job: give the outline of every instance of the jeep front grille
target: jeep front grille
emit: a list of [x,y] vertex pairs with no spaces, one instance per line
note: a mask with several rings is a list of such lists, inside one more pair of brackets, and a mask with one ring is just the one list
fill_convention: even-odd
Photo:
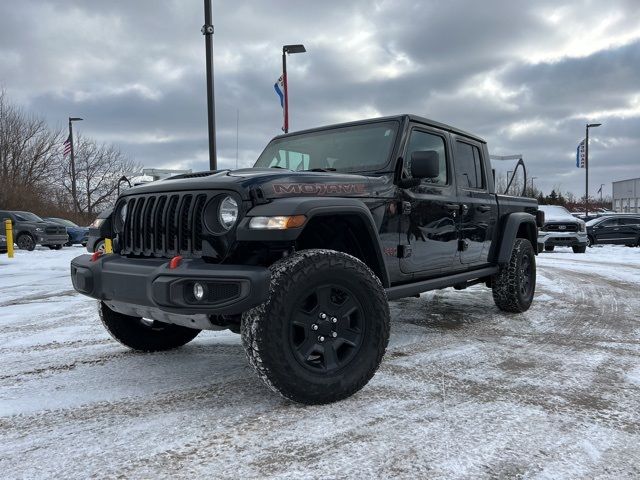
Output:
[[[127,213],[125,221],[119,232],[120,253],[144,256],[167,257],[178,255],[197,257],[202,256],[203,213],[206,203],[213,194],[209,192],[181,193],[173,193],[140,195],[125,198],[127,206]],[[119,215],[120,207],[115,210],[115,215]]]

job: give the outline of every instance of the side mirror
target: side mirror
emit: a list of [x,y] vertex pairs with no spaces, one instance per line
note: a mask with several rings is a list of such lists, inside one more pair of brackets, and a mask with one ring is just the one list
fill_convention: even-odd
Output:
[[427,151],[416,151],[411,154],[411,174],[413,178],[435,178],[439,176],[440,172],[440,164],[438,152],[431,150]]

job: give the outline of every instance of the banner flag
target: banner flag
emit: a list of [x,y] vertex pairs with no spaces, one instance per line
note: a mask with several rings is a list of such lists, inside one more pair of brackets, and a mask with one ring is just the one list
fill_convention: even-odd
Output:
[[585,168],[585,140],[582,140],[578,146],[576,152],[576,167],[579,168]]

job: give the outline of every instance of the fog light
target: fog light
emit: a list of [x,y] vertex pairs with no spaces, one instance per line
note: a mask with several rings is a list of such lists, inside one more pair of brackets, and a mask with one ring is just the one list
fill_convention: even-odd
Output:
[[193,294],[196,300],[200,301],[204,298],[205,292],[204,286],[201,284],[196,282],[193,286]]

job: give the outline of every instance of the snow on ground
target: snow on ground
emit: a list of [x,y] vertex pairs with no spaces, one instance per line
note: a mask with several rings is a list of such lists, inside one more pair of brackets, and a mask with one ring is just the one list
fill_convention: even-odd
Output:
[[83,249],[18,251],[14,260],[0,255],[0,470],[3,478],[169,477],[252,478],[400,477],[409,478],[640,478],[640,296],[640,249],[608,246],[590,249],[582,256],[564,248],[538,256],[538,288],[533,307],[523,315],[509,315],[496,310],[489,290],[479,285],[460,292],[448,289],[393,303],[391,344],[379,371],[367,387],[350,399],[329,406],[307,407],[286,402],[262,385],[247,363],[237,335],[226,332],[205,332],[183,349],[159,354],[134,354],[112,340],[99,322],[94,301],[74,293],[68,274],[68,262]]

